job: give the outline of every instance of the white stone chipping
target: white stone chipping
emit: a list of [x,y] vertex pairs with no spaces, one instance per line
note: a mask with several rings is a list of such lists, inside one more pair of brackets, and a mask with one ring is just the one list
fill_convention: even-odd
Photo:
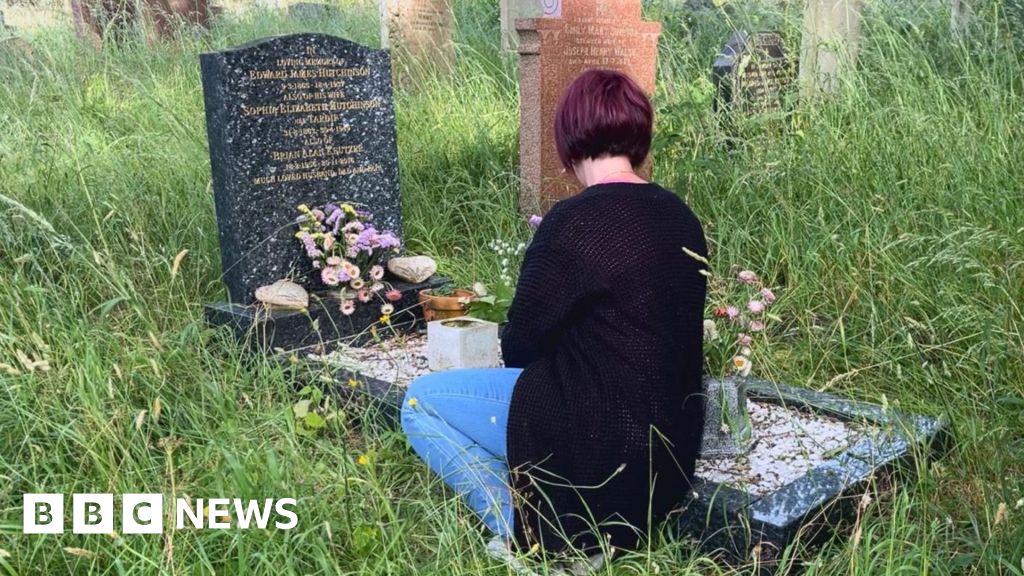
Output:
[[[747,400],[753,434],[752,448],[741,457],[698,461],[697,476],[710,481],[730,486],[757,496],[769,494],[792,482],[868,435],[877,432],[874,428],[853,422],[845,422],[829,416],[810,413],[769,402]],[[414,334],[394,338],[363,348],[343,346],[330,354],[313,358],[367,376],[405,386],[417,377],[429,372],[426,356],[426,334]]]

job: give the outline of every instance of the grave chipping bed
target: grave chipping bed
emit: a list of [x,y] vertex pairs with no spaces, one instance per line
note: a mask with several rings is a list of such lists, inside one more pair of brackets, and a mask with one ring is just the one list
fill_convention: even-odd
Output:
[[[826,537],[853,514],[853,505],[878,477],[903,468],[915,458],[926,456],[944,443],[947,427],[945,420],[913,415],[872,404],[845,400],[829,394],[756,380],[748,380],[748,403],[753,433],[752,449],[741,457],[698,461],[697,482],[672,524],[681,535],[699,539],[706,551],[715,551],[735,560],[750,559],[751,549],[769,566],[798,535],[804,543]],[[313,366],[327,366],[341,383],[354,376],[362,385],[356,388],[369,394],[385,416],[396,422],[405,387],[417,377],[428,372],[425,333],[402,335],[365,347],[340,346],[329,354],[308,356]],[[348,394],[353,389],[341,386]]]

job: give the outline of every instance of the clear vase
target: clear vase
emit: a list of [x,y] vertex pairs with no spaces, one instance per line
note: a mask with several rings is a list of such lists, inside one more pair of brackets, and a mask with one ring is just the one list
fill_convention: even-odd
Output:
[[733,377],[717,378],[705,376],[703,382],[705,398],[705,413],[704,432],[700,456],[704,459],[732,458],[746,453],[750,447],[752,435],[749,413],[746,406],[747,388],[744,378]]

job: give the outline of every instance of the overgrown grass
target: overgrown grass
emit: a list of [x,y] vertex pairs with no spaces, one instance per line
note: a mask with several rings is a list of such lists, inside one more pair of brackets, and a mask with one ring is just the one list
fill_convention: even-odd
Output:
[[[507,568],[484,557],[480,524],[406,451],[403,437],[382,428],[360,427],[344,412],[317,438],[296,435],[290,409],[296,398],[290,373],[269,363],[249,362],[202,323],[201,305],[222,295],[197,54],[271,34],[316,29],[376,45],[376,5],[349,3],[335,22],[299,23],[261,12],[225,17],[211,34],[158,46],[124,45],[93,52],[74,41],[67,26],[32,37],[35,54],[30,63],[0,55],[0,362],[18,369],[0,373],[0,573],[258,573],[504,574]],[[782,126],[743,125],[738,146],[712,114],[705,84],[711,60],[732,27],[775,27],[795,42],[800,27],[795,5],[679,11],[666,2],[648,7],[648,17],[664,21],[657,92],[656,178],[685,197],[707,225],[717,271],[743,266],[762,271],[778,292],[783,328],[754,361],[761,376],[952,418],[956,446],[941,462],[920,462],[918,479],[874,500],[861,519],[860,539],[842,535],[821,548],[793,550],[796,564],[815,574],[923,572],[1017,574],[1024,568],[1024,335],[1024,146],[1024,68],[996,10],[979,10],[974,31],[962,42],[948,36],[944,3],[928,2],[905,14],[890,5],[870,4],[859,68],[836,98],[808,104]],[[459,2],[459,65],[452,78],[396,92],[402,185],[409,247],[438,257],[443,271],[463,282],[495,279],[499,263],[486,247],[490,239],[523,234],[516,208],[518,95],[514,59],[498,52],[497,3]],[[22,492],[160,492],[170,495],[300,498],[300,527],[293,531],[171,531],[164,536],[20,536]],[[649,550],[615,562],[604,574],[738,572],[696,552],[693,543],[655,536]],[[18,360],[19,355],[50,364],[30,372]]]

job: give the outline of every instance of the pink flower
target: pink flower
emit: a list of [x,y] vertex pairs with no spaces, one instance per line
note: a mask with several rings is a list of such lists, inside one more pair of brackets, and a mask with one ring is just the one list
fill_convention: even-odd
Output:
[[328,266],[321,271],[321,279],[324,284],[330,286],[337,286],[340,282],[341,269],[336,266]]
[[747,306],[749,311],[754,314],[758,314],[764,311],[765,307],[765,303],[759,300],[750,300]]
[[765,303],[769,305],[775,301],[776,297],[772,291],[768,288],[762,288],[760,293]]
[[351,280],[350,285],[353,289],[357,290],[361,290],[365,287],[365,282],[362,278],[356,277]]
[[358,300],[363,303],[368,303],[371,299],[371,294],[368,290],[364,289],[358,291],[357,296]]
[[393,289],[388,291],[385,295],[386,299],[391,302],[396,302],[402,298],[402,294],[398,289]]
[[750,322],[749,329],[752,332],[760,332],[765,329],[765,325],[763,322],[756,320]]
[[740,333],[737,340],[737,344],[741,346],[749,346],[752,342],[752,336],[748,334],[744,333]]
[[539,227],[542,222],[543,218],[540,216],[535,214],[530,216],[528,220],[528,224],[531,228],[535,230]]
[[373,280],[379,280],[383,278],[384,272],[384,268],[379,265],[374,265],[370,270],[370,275]]
[[733,306],[728,306],[725,310],[727,318],[734,319],[738,318],[740,313],[737,307]]
[[347,316],[353,314],[355,311],[355,305],[354,301],[350,299],[345,299],[341,305],[340,309],[343,314]]
[[343,260],[339,257],[335,256],[327,257],[327,264],[330,266],[342,266]]
[[744,270],[739,272],[737,276],[737,280],[742,283],[750,285],[754,284],[758,282],[758,278],[757,274],[752,271],[748,270]]
[[378,292],[384,288],[386,286],[381,282],[373,282],[370,288],[371,292],[375,292],[374,293]]
[[335,243],[335,237],[331,234],[326,234],[323,238],[323,246],[324,250],[329,251],[331,250]]

